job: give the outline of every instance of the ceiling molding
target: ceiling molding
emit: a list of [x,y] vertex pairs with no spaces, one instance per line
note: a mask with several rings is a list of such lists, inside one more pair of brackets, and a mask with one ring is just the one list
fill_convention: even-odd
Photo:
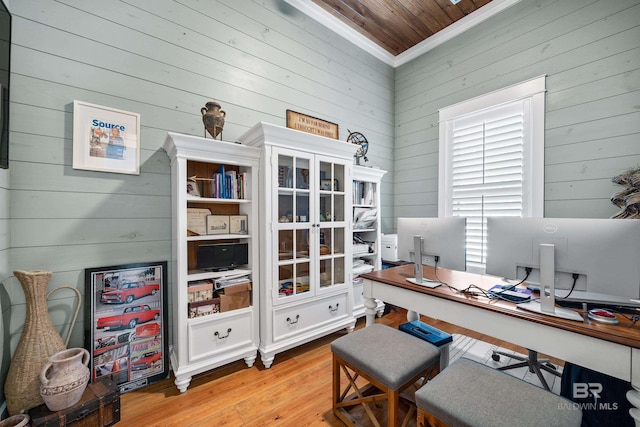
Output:
[[304,14],[315,20],[326,27],[387,64],[394,66],[395,56],[390,53],[366,37],[347,25],[319,6],[309,0],[284,0],[289,4]]
[[435,48],[490,18],[522,0],[494,0],[474,12],[455,22],[439,32],[397,56],[393,55],[322,8],[309,0],[284,0],[289,4],[303,13],[349,41],[385,63],[395,68],[400,66]]

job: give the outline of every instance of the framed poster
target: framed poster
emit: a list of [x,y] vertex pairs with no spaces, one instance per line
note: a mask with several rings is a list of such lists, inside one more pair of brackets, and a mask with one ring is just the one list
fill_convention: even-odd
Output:
[[139,174],[140,150],[140,114],[134,113],[74,100],[73,146],[73,168],[127,174]]
[[151,263],[141,263],[97,268],[85,269],[85,346],[91,355],[90,366],[92,382],[106,376],[110,377],[120,388],[121,393],[131,391],[168,377],[169,373],[167,304],[167,261]]

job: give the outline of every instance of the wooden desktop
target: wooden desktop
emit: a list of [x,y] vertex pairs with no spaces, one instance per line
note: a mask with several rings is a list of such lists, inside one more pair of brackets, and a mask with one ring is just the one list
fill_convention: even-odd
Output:
[[[519,309],[511,302],[459,294],[445,286],[429,288],[407,282],[406,277],[414,277],[413,263],[360,275],[365,279],[363,292],[367,326],[375,322],[375,299],[407,309],[409,321],[417,319],[419,313],[454,324],[558,358],[630,382],[634,388],[627,397],[636,408],[640,399],[640,325],[618,314],[619,324],[615,325],[600,323],[590,320],[582,310],[576,310],[585,318],[583,322],[562,319]],[[424,278],[441,281],[457,289],[461,290],[473,285],[486,290],[497,284],[502,284],[500,278],[437,268],[437,278],[433,267],[423,267]]]

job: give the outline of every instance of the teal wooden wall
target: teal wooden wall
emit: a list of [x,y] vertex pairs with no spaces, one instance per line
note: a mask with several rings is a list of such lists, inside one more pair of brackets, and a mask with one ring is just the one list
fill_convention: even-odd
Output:
[[640,164],[640,4],[637,0],[602,1],[583,0],[540,0],[520,2],[480,25],[397,69],[395,115],[394,203],[396,216],[438,216],[438,109],[543,74],[547,74],[545,152],[545,216],[606,218],[619,211],[609,199],[623,188],[612,183],[611,178]]
[[[17,343],[24,318],[24,297],[11,269],[51,269],[54,273],[50,288],[70,284],[84,292],[83,269],[131,262],[170,260],[169,163],[161,147],[167,131],[203,135],[199,109],[211,98],[220,101],[228,115],[223,137],[231,142],[259,120],[284,125],[287,108],[339,123],[342,141],[350,130],[363,132],[370,141],[369,162],[389,171],[383,182],[383,232],[393,232],[396,216],[437,216],[438,132],[437,109],[535,76],[547,73],[545,212],[547,216],[607,217],[617,211],[608,199],[619,190],[610,177],[640,163],[640,78],[640,2],[636,0],[599,1],[585,0],[524,0],[479,26],[395,70],[367,54],[277,0],[214,1],[172,0],[109,2],[93,0],[11,0],[14,17],[11,110],[11,164],[8,172],[0,171],[0,331],[2,338],[0,383],[4,383],[10,353]],[[141,113],[141,176],[72,170],[72,104],[74,99]],[[73,298],[57,294],[50,307],[54,323],[64,332],[68,327]],[[70,346],[82,346],[82,321],[75,329]]]
[[[285,126],[285,110],[291,109],[339,124],[341,140],[346,140],[348,129],[364,133],[370,141],[370,162],[386,169],[392,168],[394,70],[278,0],[233,1],[163,0],[100,1],[96,0],[21,0],[12,2],[13,24],[11,109],[10,208],[4,202],[0,214],[0,264],[9,264],[11,270],[47,269],[54,272],[50,288],[71,284],[84,293],[84,269],[135,262],[171,260],[169,159],[161,147],[168,131],[203,136],[200,108],[209,100],[219,100],[227,114],[223,137],[231,142],[260,120]],[[141,113],[141,174],[134,176],[72,169],[72,135],[73,99]],[[1,325],[3,356],[0,384],[5,381],[7,357],[17,344],[25,314],[24,294],[17,280],[11,276],[0,285],[4,321]],[[68,328],[73,298],[63,293],[53,295],[49,310],[54,322],[64,333]],[[83,321],[77,323],[69,345],[83,346]],[[7,263],[6,217],[11,216],[10,256]],[[0,201],[9,199],[4,179],[0,183]],[[386,204],[392,205],[391,184],[385,194]]]

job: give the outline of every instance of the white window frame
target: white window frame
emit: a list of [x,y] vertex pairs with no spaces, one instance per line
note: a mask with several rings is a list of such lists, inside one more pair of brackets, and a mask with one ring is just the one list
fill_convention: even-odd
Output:
[[520,100],[525,101],[525,120],[523,182],[523,217],[542,217],[544,213],[544,144],[546,75],[542,75],[520,83],[498,90],[446,107],[439,110],[439,176],[438,213],[440,217],[453,217],[452,210],[452,127],[451,123],[455,120],[471,114],[477,114],[505,104]]

